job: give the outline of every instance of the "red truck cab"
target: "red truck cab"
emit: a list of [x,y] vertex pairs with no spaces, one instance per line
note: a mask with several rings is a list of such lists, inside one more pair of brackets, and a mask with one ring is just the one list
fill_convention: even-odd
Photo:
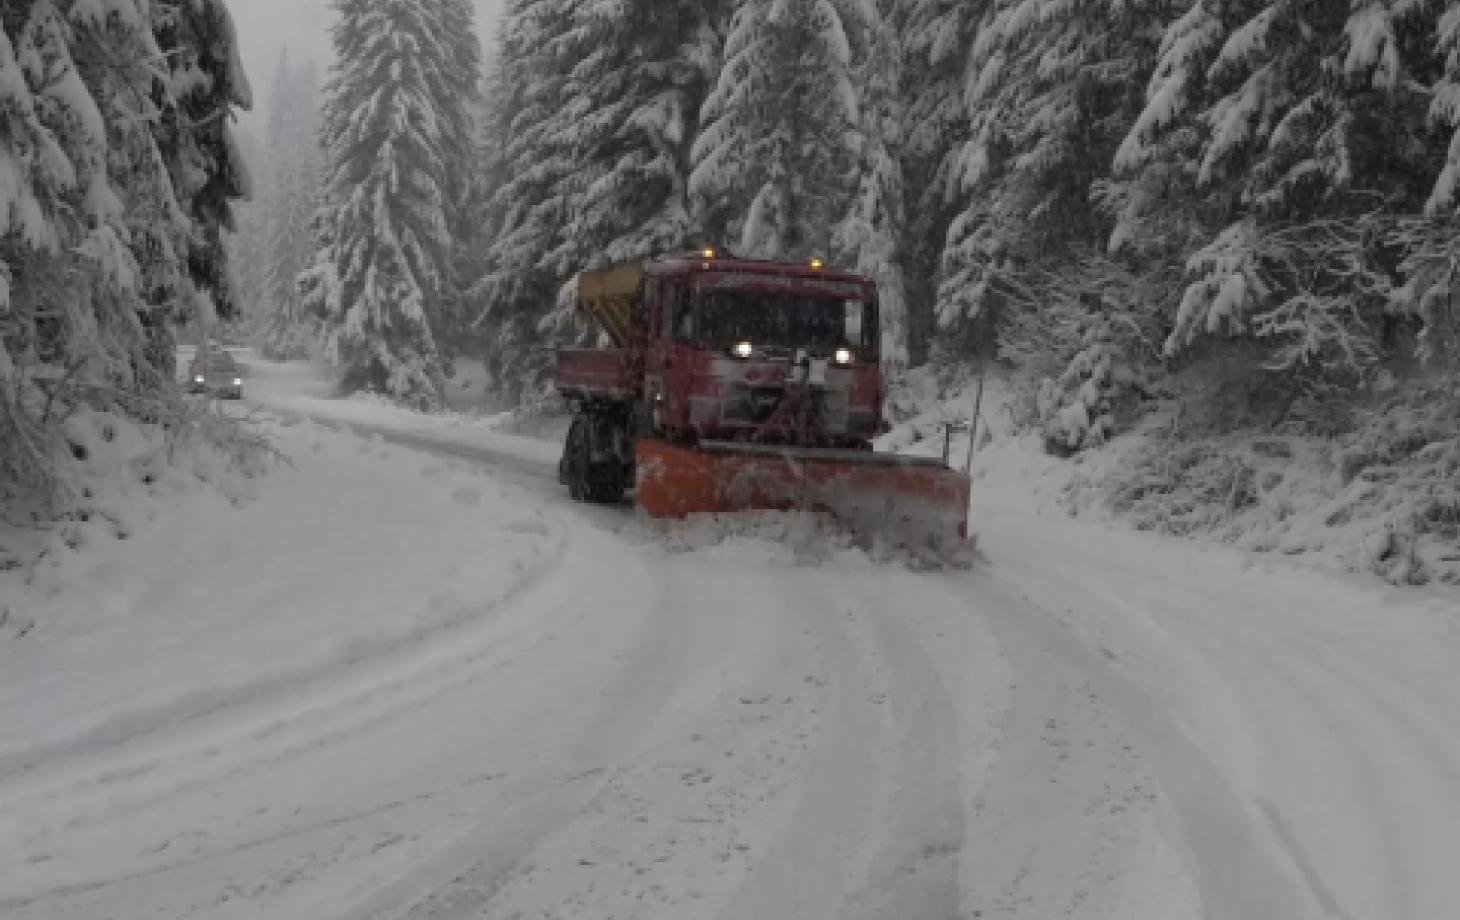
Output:
[[[579,278],[579,304],[596,318],[616,348],[559,351],[556,380],[558,390],[582,409],[596,413],[628,411],[637,431],[681,443],[717,440],[866,449],[880,428],[882,395],[878,348],[880,335],[875,284],[866,276],[828,270],[818,261],[795,263],[726,258],[709,250],[584,273]],[[810,382],[809,420],[777,417],[792,383]]]
[[646,436],[685,446],[711,442],[868,450],[882,423],[878,308],[875,284],[866,276],[826,269],[819,260],[792,263],[732,258],[707,250],[582,272],[578,278],[578,306],[592,315],[615,347],[558,351],[555,384],[576,410],[559,473],[578,497],[615,501],[633,480],[633,443]]

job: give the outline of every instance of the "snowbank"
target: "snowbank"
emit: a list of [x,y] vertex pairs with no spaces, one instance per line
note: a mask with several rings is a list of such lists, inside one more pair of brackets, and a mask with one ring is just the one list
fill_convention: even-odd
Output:
[[254,481],[276,459],[264,438],[247,422],[202,409],[177,418],[169,426],[145,425],[116,413],[78,407],[62,424],[62,445],[51,472],[62,491],[60,508],[18,501],[7,504],[6,519],[0,522],[0,637],[28,634],[38,626],[37,600],[62,594],[99,553],[109,553],[116,543],[132,539],[161,514],[191,502],[216,503],[224,507],[245,505],[254,495]]
[[504,410],[501,399],[493,395],[491,388],[492,378],[480,361],[459,359],[453,362],[450,374],[445,383],[443,397],[447,410],[455,413],[477,415],[496,415]]
[[[1173,435],[1168,419],[1152,417],[1136,430],[1063,460],[1047,454],[1042,433],[1021,424],[1024,396],[1004,379],[988,379],[980,419],[980,446],[973,459],[972,529],[977,530],[980,509],[992,506],[1121,522],[1136,529],[1190,538],[1204,537],[1258,553],[1274,553],[1331,571],[1372,573],[1396,584],[1460,583],[1460,421],[1454,409],[1460,399],[1447,384],[1411,385],[1373,407],[1355,432],[1330,438],[1250,432],[1201,437]],[[900,424],[880,442],[883,449],[930,455],[942,454],[945,423],[970,418],[974,399],[970,382],[939,384],[927,370],[910,374]],[[955,431],[948,451],[956,466],[966,461],[969,436]]]
[[946,443],[948,460],[954,467],[968,468],[973,479],[970,520],[971,530],[976,531],[979,511],[990,504],[1037,513],[1061,508],[1061,498],[1073,483],[1093,475],[1097,454],[1077,455],[1067,461],[1045,453],[1042,435],[1019,424],[1021,395],[1006,380],[996,377],[986,378],[977,427],[978,447],[970,456],[971,429],[947,431],[948,424],[966,425],[973,416],[978,381],[939,382],[928,368],[912,370],[896,400],[894,415],[905,419],[877,441],[876,449],[919,456],[943,456]]
[[[0,644],[0,773],[35,756],[54,755],[104,738],[113,742],[265,693],[279,692],[326,669],[365,658],[492,612],[556,563],[565,535],[541,509],[476,468],[299,421],[261,420],[260,429],[289,461],[270,472],[266,485],[242,501],[212,488],[181,489],[148,504],[147,525],[131,527],[126,540],[85,538],[84,549],[37,571],[28,585],[19,572],[0,573],[0,606],[31,625],[24,638]],[[117,463],[137,446],[119,435],[112,443],[128,445],[105,462]]]
[[424,445],[473,448],[553,468],[559,456],[567,419],[541,409],[500,411],[483,414],[470,410],[424,414],[399,405],[380,395],[360,393],[341,399],[319,369],[307,362],[271,362],[249,354],[240,356],[250,370],[244,397],[288,418],[316,420],[331,425],[348,425],[361,431],[403,435]]
[[481,417],[452,413],[424,414],[399,406],[379,397],[359,395],[346,399],[322,398],[280,392],[258,394],[258,401],[287,417],[301,420],[313,419],[328,425],[346,425],[364,433],[386,433],[392,436],[404,436],[426,447],[464,447],[522,460],[546,468],[554,467],[561,452],[561,441],[508,433],[502,429],[510,422],[510,415]]
[[1395,584],[1460,583],[1460,418],[1455,413],[1460,400],[1447,386],[1412,386],[1370,408],[1354,431],[1331,438],[1239,432],[1219,437],[1180,439],[1155,429],[1126,449],[1127,460],[1109,477],[1108,501],[1142,529],[1178,535],[1206,533],[1245,549],[1281,554],[1352,572],[1372,572]]

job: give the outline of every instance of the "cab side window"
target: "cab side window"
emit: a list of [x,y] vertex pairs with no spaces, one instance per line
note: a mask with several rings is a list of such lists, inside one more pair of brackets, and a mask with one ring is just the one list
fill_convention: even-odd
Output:
[[861,345],[864,353],[872,358],[878,357],[880,353],[882,331],[880,321],[879,302],[874,299],[865,303],[862,310],[861,321],[862,334]]
[[686,307],[683,281],[669,280],[665,282],[665,321],[664,332],[666,336],[689,337],[689,331],[685,325],[689,318],[689,312]]
[[651,277],[643,280],[640,287],[639,306],[639,313],[642,324],[640,328],[646,331],[652,331],[656,324],[661,324],[664,309],[663,294],[663,285],[660,279]]

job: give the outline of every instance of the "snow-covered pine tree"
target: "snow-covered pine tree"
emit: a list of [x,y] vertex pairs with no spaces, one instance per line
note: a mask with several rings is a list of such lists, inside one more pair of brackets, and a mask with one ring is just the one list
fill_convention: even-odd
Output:
[[1460,213],[1460,6],[1451,3],[1438,20],[1436,36],[1438,51],[1443,60],[1442,74],[1435,86],[1429,115],[1437,128],[1448,133],[1451,138],[1444,165],[1426,204],[1426,211],[1431,217],[1454,216]]
[[[252,92],[242,67],[235,30],[224,0],[152,0],[156,42],[168,62],[170,104],[160,113],[159,140],[175,191],[191,222],[185,257],[188,275],[195,289],[208,298],[219,317],[231,318],[237,315],[222,234],[234,229],[232,202],[250,195],[250,179],[233,135],[231,119],[224,116],[230,106],[250,107]],[[125,0],[108,0],[115,5]]]
[[[1361,378],[1383,353],[1396,277],[1385,217],[1419,212],[1432,193],[1443,154],[1425,120],[1431,104],[1428,88],[1440,78],[1442,59],[1437,50],[1438,5],[1408,0],[1358,0],[1351,4],[1311,4],[1284,0],[1220,4],[1199,0],[1169,28],[1145,107],[1115,159],[1127,181],[1151,160],[1151,144],[1174,136],[1191,154],[1200,206],[1210,215],[1209,243],[1189,260],[1194,278],[1182,299],[1166,349],[1178,354],[1198,337],[1215,332],[1254,338],[1270,348],[1269,368],[1287,373],[1348,383]],[[1144,194],[1118,193],[1127,208],[1113,241],[1131,241],[1139,216],[1159,208],[1146,185]]]
[[[960,65],[957,104],[960,141],[947,149],[939,169],[946,200],[958,203],[947,224],[937,263],[936,327],[941,335],[937,352],[943,359],[969,357],[976,351],[989,352],[998,313],[989,304],[998,298],[993,286],[1011,259],[1010,249],[1017,247],[1016,232],[993,201],[992,185],[998,158],[1007,154],[1007,131],[1015,130],[1011,102],[997,92],[1010,84],[1025,85],[1037,76],[1037,56],[1017,43],[1025,36],[1030,10],[1019,0],[993,0],[967,5],[957,14],[945,15],[944,29],[961,28],[969,43],[956,57]],[[978,25],[969,31],[969,20],[976,17]]]
[[546,259],[561,245],[582,191],[575,146],[581,105],[565,91],[573,67],[587,55],[581,30],[583,0],[510,0],[499,23],[498,48],[487,170],[502,180],[481,203],[482,224],[490,229],[483,265],[471,293],[486,364],[503,396],[516,400],[542,383],[549,367],[539,323],[555,300],[561,280]]
[[1460,252],[1460,6],[1452,4],[1441,15],[1437,25],[1437,45],[1443,64],[1441,76],[1434,88],[1430,111],[1431,124],[1443,135],[1450,139],[1444,162],[1426,204],[1424,220],[1410,222],[1405,229],[1410,239],[1404,269],[1406,281],[1395,297],[1398,306],[1419,318],[1418,350],[1420,358],[1429,363],[1449,362],[1452,368],[1460,361]]
[[[0,337],[0,492],[0,510],[9,511],[12,503],[35,494],[49,499],[59,488],[52,465],[58,435],[38,410],[45,397],[34,380],[39,364],[71,363],[65,354],[66,332],[53,305],[73,301],[67,254],[82,240],[82,228],[62,218],[70,209],[84,206],[83,188],[105,188],[105,131],[88,90],[75,74],[68,31],[55,10],[32,0],[0,9]],[[46,79],[50,74],[63,74],[64,81]],[[71,119],[78,130],[64,130]]]
[[[1157,309],[1142,278],[1098,253],[1111,226],[1094,193],[1106,175],[1110,159],[1142,100],[1131,90],[1149,70],[1156,47],[1149,23],[1160,15],[1162,0],[1133,4],[1108,0],[1076,0],[1055,4],[1031,0],[994,0],[928,11],[928,18],[911,19],[909,41],[919,57],[950,56],[958,63],[958,77],[921,81],[919,104],[955,129],[956,144],[944,145],[933,191],[957,206],[945,219],[939,267],[937,358],[956,364],[999,357],[1015,365],[1029,389],[1043,389],[1038,420],[1047,424],[1050,444],[1065,452],[1100,443],[1117,418],[1095,407],[1115,405],[1131,392],[1121,368],[1133,369],[1150,356],[1139,354],[1142,335],[1129,333],[1134,311]],[[913,160],[928,175],[927,150],[939,149],[935,138],[921,142]],[[1115,291],[1143,292],[1139,301],[1121,303]],[[961,55],[945,50],[956,40],[966,45]]]
[[[580,12],[587,55],[572,68],[563,91],[576,108],[575,169],[581,190],[559,243],[547,260],[556,278],[569,278],[580,269],[692,247],[700,242],[693,225],[688,194],[691,147],[698,127],[698,114],[716,70],[723,29],[719,4],[698,0],[629,0],[586,4]],[[570,301],[562,298],[541,324],[555,338],[588,332],[575,327]]]
[[719,75],[702,111],[703,130],[695,142],[690,186],[702,227],[712,237],[737,241],[736,249],[745,255],[796,258],[829,252],[835,226],[848,211],[859,150],[860,99],[854,73],[853,40],[864,33],[861,4],[831,0],[740,0],[731,21]]
[[271,158],[271,172],[266,190],[262,194],[267,236],[264,296],[260,306],[265,316],[258,341],[262,353],[272,358],[305,358],[317,344],[318,328],[303,315],[295,279],[307,267],[312,245],[312,223],[320,205],[320,188],[324,173],[323,150],[319,142],[320,116],[318,74],[312,61],[292,67],[284,57],[273,89],[267,135]]
[[1407,254],[1401,266],[1405,282],[1392,294],[1396,308],[1417,319],[1419,327],[1415,337],[1415,353],[1422,363],[1438,367],[1448,367],[1452,373],[1460,366],[1460,218],[1451,214],[1402,222],[1393,242],[1403,246]]
[[488,251],[496,231],[497,216],[492,207],[493,198],[507,180],[504,158],[506,139],[498,134],[498,111],[502,78],[500,58],[494,53],[487,59],[474,120],[476,126],[472,162],[462,211],[469,228],[459,238],[453,267],[461,286],[461,305],[467,320],[461,344],[463,353],[472,355],[492,372],[495,357],[491,339],[492,328],[484,315],[477,285],[489,270]]
[[235,230],[224,237],[243,325],[250,331],[257,330],[266,319],[262,314],[266,300],[268,241],[268,203],[273,182],[270,157],[265,151],[265,140],[254,131],[242,128],[237,134],[240,153],[254,184],[254,193],[251,200],[235,209]]
[[269,115],[262,132],[245,128],[238,132],[238,147],[253,184],[251,199],[235,208],[235,230],[224,237],[241,315],[240,325],[246,334],[257,343],[271,318],[266,312],[270,299],[266,291],[268,283],[271,218],[275,205],[279,157],[273,150],[279,114],[289,103],[284,97],[290,65],[287,46],[281,53],[270,84],[267,108]]
[[342,385],[350,391],[369,387],[423,409],[440,408],[443,376],[436,328],[451,294],[453,168],[465,168],[453,159],[471,96],[462,93],[461,58],[448,31],[453,21],[442,0],[335,0],[339,18],[332,31],[336,60],[323,111],[323,133],[329,163],[330,245],[307,273],[313,286],[322,270],[336,282],[314,306],[324,310],[328,328],[327,353],[341,371]]
[[[483,75],[482,49],[475,35],[473,0],[433,0],[440,8],[430,22],[435,33],[433,37],[447,57],[441,76],[447,91],[453,93],[458,104],[443,108],[441,114],[444,155],[450,164],[446,185],[453,205],[459,205],[471,183],[471,173],[466,167],[473,163],[476,139],[476,119],[481,102]],[[453,207],[451,217],[461,221],[460,207]]]
[[64,419],[83,407],[152,419],[175,390],[172,377],[173,351],[167,317],[228,299],[226,265],[219,249],[231,202],[246,185],[228,125],[231,108],[249,102],[227,13],[220,4],[189,0],[185,8],[159,0],[99,0],[87,3],[15,0],[0,7],[0,343],[0,506],[21,498],[68,501]]
[[453,358],[471,350],[470,323],[475,318],[467,291],[476,279],[461,272],[467,256],[488,243],[473,217],[474,173],[477,163],[477,131],[483,76],[482,48],[475,35],[473,0],[438,0],[442,7],[437,24],[439,43],[449,55],[449,64],[443,75],[452,85],[450,91],[459,103],[443,110],[443,157],[446,163],[445,185],[447,222],[453,246],[448,262],[449,281],[435,322],[438,344],[449,367]]
[[834,248],[838,262],[846,263],[875,278],[878,284],[882,363],[886,374],[893,383],[909,368],[907,292],[904,267],[904,236],[908,228],[903,171],[896,152],[905,128],[901,111],[903,74],[900,41],[891,15],[895,8],[892,0],[882,0],[863,5],[861,46],[865,49],[856,68],[856,80],[861,96],[859,133],[861,140],[857,169],[857,187],[849,211],[836,229]]
[[978,32],[967,57],[963,99],[968,127],[967,141],[950,157],[948,174],[966,208],[951,224],[945,253],[940,315],[941,327],[955,333],[991,309],[996,317],[1012,307],[1007,294],[1025,285],[1028,278],[1099,249],[1109,232],[1109,219],[1094,205],[1092,193],[1141,101],[1130,89],[1138,84],[1155,49],[1142,26],[1160,12],[1160,2],[1131,5],[1103,0],[1076,0],[1056,5],[1030,0],[998,0]]
[[948,167],[957,144],[967,135],[967,112],[962,100],[966,54],[974,41],[978,25],[990,5],[989,0],[901,0],[895,6],[894,19],[901,41],[903,63],[903,131],[898,148],[910,218],[902,238],[907,283],[909,356],[914,365],[927,360],[935,334],[939,275],[948,229],[962,204],[949,180]]
[[1192,2],[1182,13],[1157,26],[1164,26],[1155,66],[1145,89],[1145,105],[1130,126],[1113,159],[1112,178],[1098,187],[1096,193],[1115,220],[1107,247],[1113,252],[1130,252],[1145,259],[1162,255],[1179,260],[1205,240],[1205,223],[1193,215],[1197,201],[1196,180],[1203,138],[1189,116],[1200,104],[1206,88],[1206,71],[1224,40],[1224,29],[1215,12],[1204,2]]
[[567,268],[579,267],[588,259],[606,263],[641,257],[694,243],[687,189],[691,147],[698,124],[698,114],[716,70],[723,29],[718,5],[704,0],[675,0],[671,3],[629,0],[622,3],[595,3],[583,12],[593,47],[602,48],[572,69],[566,92],[589,103],[580,138],[584,166],[595,176],[568,228],[569,240],[580,240],[577,251],[564,250]]
[[335,203],[327,186],[321,190],[318,207],[310,220],[310,235],[313,246],[306,266],[295,280],[295,290],[301,323],[319,330],[322,345],[327,344],[330,326],[344,311],[341,299],[341,283],[335,243],[338,226]]

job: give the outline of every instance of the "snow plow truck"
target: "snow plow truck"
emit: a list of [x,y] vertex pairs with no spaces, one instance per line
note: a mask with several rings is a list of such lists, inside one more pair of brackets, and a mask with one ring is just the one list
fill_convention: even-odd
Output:
[[870,277],[829,269],[819,260],[780,262],[728,257],[707,249],[580,272],[576,279],[576,308],[590,316],[605,347],[558,350],[554,384],[573,412],[557,474],[575,500],[618,504],[631,491],[635,505],[657,519],[754,510],[803,510],[829,513],[856,534],[950,557],[966,546],[970,478],[941,459],[876,452],[872,440],[884,430],[877,290]]

